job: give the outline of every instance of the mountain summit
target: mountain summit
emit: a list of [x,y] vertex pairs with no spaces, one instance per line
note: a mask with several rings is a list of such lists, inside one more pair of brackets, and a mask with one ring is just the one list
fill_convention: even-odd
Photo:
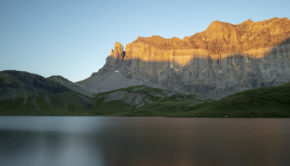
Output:
[[209,57],[213,59],[219,59],[238,54],[246,55],[254,58],[265,56],[271,49],[290,37],[290,21],[286,18],[278,19],[277,17],[272,19],[259,22],[253,22],[251,19],[240,24],[236,25],[219,21],[212,22],[206,30],[189,37],[184,37],[182,40],[177,38],[165,39],[159,36],[155,36],[143,38],[141,37],[126,46],[126,55],[124,60],[135,59],[137,58],[144,61],[168,61],[176,63],[180,65],[186,65],[195,57]]
[[220,98],[241,91],[255,88],[279,85],[290,81],[290,20],[287,18],[274,18],[272,19],[256,22],[249,20],[236,25],[219,21],[212,22],[206,30],[191,36],[180,39],[175,37],[170,39],[166,39],[159,36],[145,37],[139,37],[134,41],[126,45],[125,50],[121,44],[116,42],[115,46],[102,69],[87,79],[79,83],[96,93],[136,85],[144,85],[178,91],[203,95],[213,98]]

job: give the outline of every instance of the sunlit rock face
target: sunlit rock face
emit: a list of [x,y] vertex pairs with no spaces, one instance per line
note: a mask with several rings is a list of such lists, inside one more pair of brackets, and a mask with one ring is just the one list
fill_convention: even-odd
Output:
[[281,19],[275,18],[270,20],[266,20],[261,22],[254,22],[249,20],[237,25],[216,21],[210,24],[206,31],[194,35],[183,39],[176,38],[166,39],[158,36],[154,36],[145,38],[140,37],[136,40],[126,46],[126,56],[123,60],[135,59],[139,59],[143,61],[167,61],[176,63],[182,66],[186,65],[195,57],[211,58],[216,60],[239,54],[255,58],[267,55],[274,46],[280,45],[283,41],[289,37],[290,33],[290,21],[286,18]]
[[[200,33],[181,39],[177,38],[165,39],[159,36],[145,37],[138,37],[138,39],[127,45],[125,51],[121,44],[117,42],[106,63],[99,73],[104,73],[104,71],[117,71],[121,73],[130,80],[134,78],[134,84],[142,84],[190,93],[195,93],[213,98],[220,98],[244,90],[268,86],[272,86],[282,84],[290,81],[290,20],[287,18],[273,18],[273,19],[257,22],[249,20],[237,25],[216,21],[210,24],[206,30]],[[91,82],[89,81],[97,78],[90,78],[85,81],[90,83],[90,85],[101,86],[101,82]],[[121,88],[117,86],[110,86],[109,90]],[[118,80],[111,80],[115,85]],[[94,77],[99,77],[97,73]],[[86,85],[86,83],[79,83]]]
[[116,42],[113,50],[111,50],[111,54],[110,54],[113,58],[118,59],[123,59],[124,55],[124,49],[122,44],[118,42]]

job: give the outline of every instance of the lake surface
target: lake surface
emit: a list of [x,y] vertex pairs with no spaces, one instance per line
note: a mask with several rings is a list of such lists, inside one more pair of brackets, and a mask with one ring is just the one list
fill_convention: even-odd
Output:
[[227,119],[193,118],[160,118],[108,117],[12,117],[0,117],[0,165],[3,166],[156,166],[274,166],[290,166],[290,119]]

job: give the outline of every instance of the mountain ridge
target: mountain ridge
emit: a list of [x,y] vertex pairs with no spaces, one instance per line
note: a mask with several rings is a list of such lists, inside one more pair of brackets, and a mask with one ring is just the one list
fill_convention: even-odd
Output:
[[[116,42],[102,69],[84,81],[78,83],[84,86],[89,86],[96,93],[137,85],[143,85],[202,95],[216,99],[224,97],[231,94],[245,90],[270,86],[280,85],[290,81],[290,20],[287,18],[275,18],[267,20],[255,22],[248,20],[237,25],[215,21],[204,31],[182,39],[177,38],[165,39],[159,36],[147,37],[148,38],[139,37],[131,43],[127,44],[125,50],[122,44]],[[135,82],[127,86],[123,83],[131,81]],[[118,80],[118,75],[122,75],[122,79]]]
[[[126,57],[119,49],[117,52],[118,56],[114,55],[113,57],[117,57],[124,60],[135,59],[137,58],[143,61],[148,61],[150,53],[153,52],[156,57],[153,61],[168,61],[175,62],[180,65],[186,65],[194,56],[205,57],[209,57],[212,59],[218,59],[225,58],[232,55],[239,54],[246,55],[252,57],[260,57],[268,53],[272,47],[281,44],[281,42],[290,37],[290,22],[288,18],[275,18],[258,22],[248,21],[236,25],[219,21],[212,22],[206,30],[184,38],[182,39],[175,38],[167,39],[155,35],[151,37],[139,37],[134,41],[126,45]],[[119,46],[119,42],[116,42],[116,48],[121,48],[124,46]],[[159,51],[161,50],[168,50],[165,52]],[[147,49],[147,52],[141,51]]]

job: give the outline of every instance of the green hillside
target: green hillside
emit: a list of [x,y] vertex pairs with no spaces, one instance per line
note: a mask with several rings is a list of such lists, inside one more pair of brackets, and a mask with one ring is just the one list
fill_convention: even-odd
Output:
[[87,114],[92,106],[91,99],[87,97],[73,91],[59,84],[37,75],[25,72],[15,71],[2,71],[0,74],[0,115],[73,115],[77,114],[78,115]]
[[197,116],[220,117],[225,117],[223,116],[230,117],[290,117],[290,83],[279,86],[263,88],[245,91],[229,96],[217,101],[209,103],[198,105],[195,109],[185,115],[192,116]]
[[94,108],[96,114],[101,115],[127,116],[177,116],[180,112],[180,110],[187,110],[194,107],[195,105],[208,101],[206,100],[197,98],[196,95],[175,93],[155,88],[152,88],[144,86],[132,86],[134,87],[125,88],[103,93],[97,94],[94,99],[95,99]]
[[[199,98],[193,95],[183,94],[175,94],[171,96],[164,96],[163,98],[156,100],[152,103],[137,108],[131,105],[126,104],[121,101],[107,102],[109,103],[97,101],[99,102],[95,104],[101,106],[100,112],[96,109],[98,114],[105,115],[138,116],[159,116],[182,117],[290,117],[290,84],[286,84],[279,86],[250,90],[235,94],[216,101]],[[107,92],[108,95],[111,92]]]

